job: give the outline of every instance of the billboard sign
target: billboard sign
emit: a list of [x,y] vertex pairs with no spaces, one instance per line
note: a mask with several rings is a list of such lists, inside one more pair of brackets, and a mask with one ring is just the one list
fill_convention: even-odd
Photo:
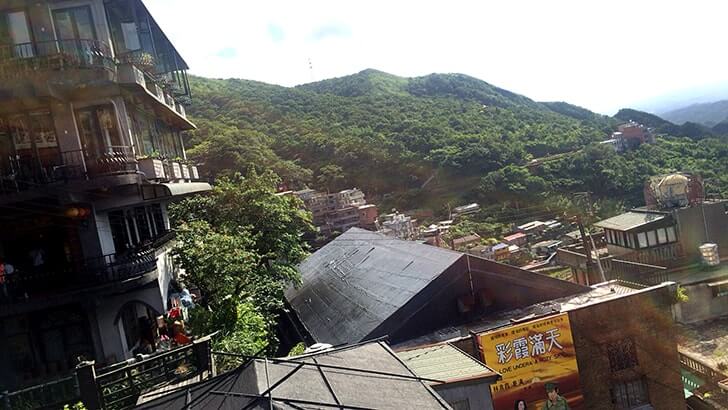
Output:
[[529,408],[541,409],[547,399],[546,384],[557,384],[560,396],[567,400],[570,408],[579,409],[583,407],[583,403],[574,346],[568,314],[565,313],[504,327],[478,335],[478,339],[485,363],[490,367],[502,375],[502,380],[490,387],[496,410],[511,410],[518,400],[524,400]]

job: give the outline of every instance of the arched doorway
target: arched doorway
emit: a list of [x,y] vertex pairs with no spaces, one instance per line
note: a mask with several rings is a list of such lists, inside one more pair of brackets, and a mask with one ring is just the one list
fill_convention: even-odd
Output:
[[155,338],[156,318],[161,314],[148,304],[140,301],[131,301],[124,304],[120,309],[115,322],[120,334],[123,349],[127,358],[131,357],[137,353],[144,353],[140,350],[145,339],[153,343]]

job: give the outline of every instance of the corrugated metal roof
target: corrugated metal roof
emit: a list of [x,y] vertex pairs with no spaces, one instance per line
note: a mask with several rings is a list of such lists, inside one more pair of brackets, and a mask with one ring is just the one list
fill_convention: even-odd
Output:
[[432,379],[441,380],[448,383],[458,381],[489,377],[497,377],[497,373],[480,362],[448,343],[397,352],[400,359],[420,377]]
[[299,265],[303,285],[299,288],[288,288],[285,296],[301,321],[316,341],[334,344],[359,342],[460,258],[463,254],[432,246],[390,238],[384,235],[357,228],[352,228],[316,252]]
[[595,226],[613,230],[626,231],[658,221],[663,220],[667,215],[656,213],[627,212],[620,215],[595,223]]

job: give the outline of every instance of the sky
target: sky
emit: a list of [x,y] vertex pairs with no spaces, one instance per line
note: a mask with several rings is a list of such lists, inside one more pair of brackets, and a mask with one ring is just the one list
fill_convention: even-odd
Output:
[[288,86],[352,74],[367,68],[373,68],[400,76],[418,76],[433,73],[464,73],[539,101],[564,101],[610,115],[625,106],[655,110],[663,96],[708,93],[728,83],[728,55],[725,51],[725,17],[728,13],[728,2],[716,0],[663,1],[632,0],[528,1],[524,0],[436,1],[336,1],[144,0],[152,14],[190,66],[192,74],[217,78],[241,78]]

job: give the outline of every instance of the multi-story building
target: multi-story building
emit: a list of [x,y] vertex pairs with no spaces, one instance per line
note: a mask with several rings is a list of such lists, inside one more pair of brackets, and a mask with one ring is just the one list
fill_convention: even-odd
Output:
[[183,109],[190,99],[186,73],[187,65],[140,0],[99,0],[49,1],[12,0],[0,3],[0,238],[0,358],[0,387],[11,389],[65,373],[76,365],[78,358],[94,359],[100,366],[129,358],[146,326],[167,309],[168,295],[175,290],[177,271],[169,253],[171,241],[167,204],[180,196],[211,189],[207,183],[198,182],[198,169],[187,162],[180,132],[194,128]]
[[394,213],[381,215],[376,224],[379,232],[394,238],[406,240],[412,240],[418,237],[418,233],[417,221],[411,217],[395,211]]
[[650,128],[632,121],[618,125],[618,131],[612,133],[610,140],[603,142],[612,144],[617,151],[623,151],[633,149],[644,143],[655,143],[655,137]]
[[701,262],[706,243],[720,255],[720,249],[728,249],[728,200],[704,199],[702,183],[699,177],[687,174],[673,174],[649,179],[646,184],[645,197],[647,205],[596,223],[603,230],[603,234],[593,236],[594,245],[587,240],[588,252],[584,250],[583,243],[576,243],[557,250],[557,257],[560,263],[572,268],[574,280],[583,284],[594,283],[601,280],[602,271],[607,279],[620,279],[651,285],[670,280],[682,285],[688,297],[674,309],[675,319],[681,322],[693,322],[706,320],[728,314],[728,293],[723,292],[728,279],[728,263],[721,264],[717,254],[714,267]]
[[323,235],[328,236],[336,232],[342,233],[352,227],[373,228],[377,215],[377,207],[366,202],[364,193],[358,187],[333,193],[326,193],[308,189],[292,193],[301,199],[308,210],[312,213],[313,223]]

